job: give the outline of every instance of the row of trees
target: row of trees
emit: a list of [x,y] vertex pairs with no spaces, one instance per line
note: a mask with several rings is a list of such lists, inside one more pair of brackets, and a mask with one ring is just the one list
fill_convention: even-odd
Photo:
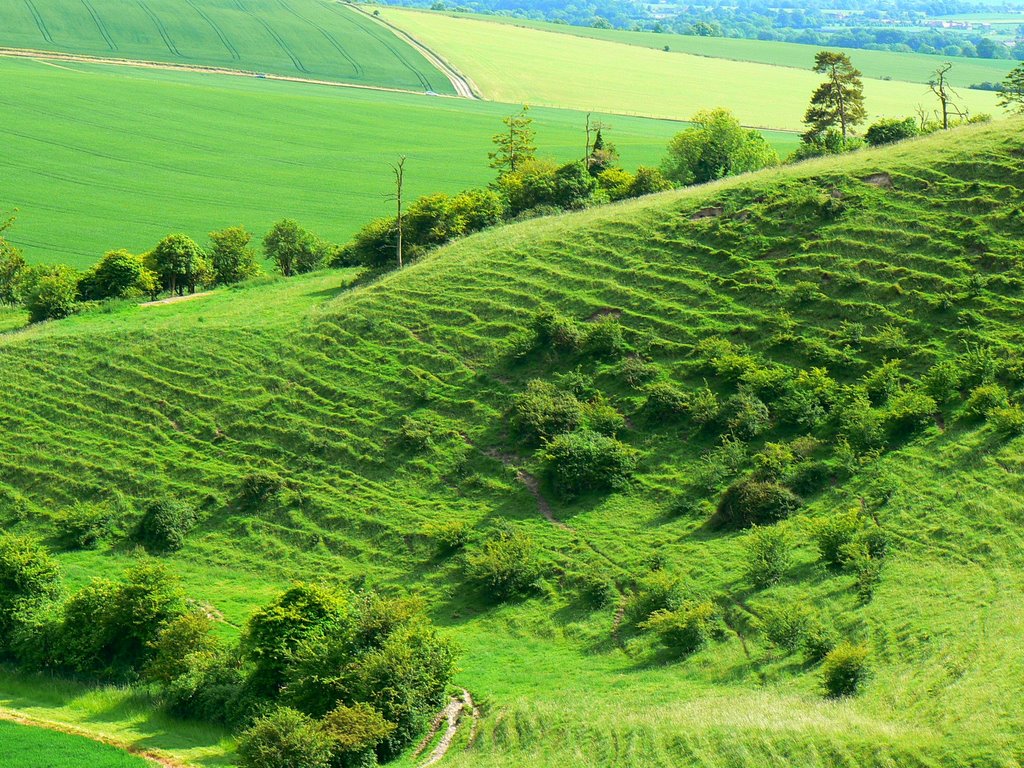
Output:
[[213,633],[217,623],[211,612],[186,599],[178,581],[163,567],[150,563],[137,564],[119,579],[97,578],[68,597],[58,564],[45,549],[29,538],[0,532],[0,660],[16,661],[21,668],[44,670],[89,680],[121,683],[141,681],[157,686],[163,706],[173,714],[223,724],[241,732],[239,751],[245,768],[279,768],[298,764],[307,768],[365,768],[396,756],[419,735],[443,701],[456,658],[452,646],[434,630],[419,602],[298,583],[249,618],[239,642],[228,646]]
[[[163,293],[180,296],[204,287],[233,284],[262,274],[259,251],[252,245],[253,235],[239,226],[211,232],[206,249],[185,234],[172,234],[162,240],[151,250],[143,254],[135,254],[123,249],[108,252],[94,266],[83,272],[61,265],[29,265],[19,251],[2,234],[13,222],[13,216],[0,223],[0,303],[28,309],[31,322],[67,317],[89,303],[113,299],[156,298]],[[323,241],[287,218],[275,224],[262,240],[262,253],[285,276],[312,271],[334,262],[335,246]]]

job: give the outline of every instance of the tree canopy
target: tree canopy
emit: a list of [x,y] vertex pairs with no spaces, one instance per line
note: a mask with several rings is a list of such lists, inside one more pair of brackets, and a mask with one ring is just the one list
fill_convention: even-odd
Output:
[[1013,113],[1024,114],[1024,64],[1020,64],[1009,73],[1002,83],[1004,89],[999,93],[998,104]]
[[677,134],[669,143],[668,154],[662,169],[665,177],[682,185],[699,184],[728,176],[760,169],[778,164],[780,158],[759,131],[743,128],[731,111],[721,108],[698,112],[691,120],[693,125]]
[[827,79],[814,92],[804,118],[808,129],[804,136],[805,141],[812,142],[820,137],[831,128],[838,128],[845,143],[851,130],[865,120],[867,115],[864,104],[862,73],[854,67],[848,55],[840,52],[820,51],[815,56],[814,72],[827,75]]

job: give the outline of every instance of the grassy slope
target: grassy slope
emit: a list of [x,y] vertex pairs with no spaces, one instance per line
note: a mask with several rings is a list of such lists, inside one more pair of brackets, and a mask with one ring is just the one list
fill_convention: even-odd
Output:
[[[476,83],[485,97],[501,101],[686,119],[700,109],[721,106],[731,109],[746,126],[798,130],[811,93],[821,80],[818,74],[793,68],[657,51],[636,46],[429,12],[388,7],[379,9],[384,17],[437,51]],[[869,121],[881,116],[913,115],[917,104],[931,106],[934,99],[925,84],[865,79],[865,91]],[[995,112],[995,94],[964,90],[960,95],[971,113]]]
[[0,721],[0,742],[3,746],[5,768],[81,768],[86,765],[90,768],[143,768],[149,764],[141,758],[128,755],[124,752],[113,747],[95,743],[84,738]]
[[[574,531],[553,527],[539,516],[535,501],[486,450],[522,450],[505,433],[503,409],[528,378],[570,369],[577,361],[509,362],[508,338],[543,301],[583,319],[602,307],[618,307],[634,340],[648,336],[657,362],[678,374],[693,342],[721,333],[771,359],[802,367],[823,365],[848,382],[887,355],[877,330],[897,324],[910,338],[909,374],[979,341],[1016,348],[1021,342],[1018,258],[1024,238],[1020,124],[955,132],[887,150],[795,167],[632,203],[485,232],[372,285],[334,296],[350,274],[328,273],[151,309],[85,316],[5,336],[1,343],[0,513],[14,529],[51,531],[50,514],[66,503],[119,490],[136,499],[170,491],[199,500],[209,517],[184,550],[170,559],[194,595],[223,609],[228,631],[292,576],[367,577],[372,584],[403,584],[425,595],[465,649],[459,680],[483,700],[487,717],[475,749],[449,757],[452,766],[856,766],[1009,765],[1020,752],[1024,571],[1021,439],[1008,442],[946,410],[944,423],[822,493],[785,525],[797,544],[798,566],[790,579],[766,592],[751,592],[740,577],[743,534],[707,532],[702,514],[670,515],[710,443],[675,426],[645,422],[614,366],[593,365],[598,383],[636,422],[625,438],[647,452],[634,490],[553,507]],[[612,640],[614,606],[586,611],[553,579],[540,598],[495,608],[461,585],[456,561],[437,558],[419,526],[443,516],[481,528],[497,518],[518,520],[557,561],[598,562],[625,581],[648,573],[654,553],[693,590],[721,593],[754,611],[774,601],[806,601],[873,649],[874,675],[863,697],[838,703],[821,700],[815,671],[769,647],[747,617],[734,636],[678,664],[628,634],[621,649]],[[896,543],[872,603],[858,605],[848,576],[834,576],[817,565],[807,521],[866,498]],[[303,490],[257,511],[238,506],[237,478],[253,465],[272,467]],[[63,555],[74,582],[118,567],[139,553],[120,549]],[[437,424],[431,448],[414,452],[398,438],[404,416]],[[836,219],[823,218],[815,202],[841,188],[848,209]],[[862,345],[846,349],[836,329],[851,318],[866,325]],[[823,299],[795,302],[790,289],[808,279],[821,285]],[[726,206],[723,218],[691,222],[690,213],[714,201]],[[879,170],[892,173],[895,189],[879,189],[858,180]],[[0,702],[19,684],[31,700],[31,685],[0,677]],[[942,309],[937,296],[957,294],[953,309]],[[973,298],[964,289],[977,273],[983,277]]]
[[[661,50],[667,45],[670,51],[719,58],[807,69],[811,69],[815,54],[821,47],[804,44],[732,38],[710,38],[662,33],[599,29],[510,17],[466,15],[471,18],[637,46]],[[937,67],[948,61],[955,63],[952,72],[954,85],[965,87],[975,83],[1001,81],[1014,65],[1013,61],[946,57],[935,55],[856,49],[832,48],[847,53],[866,77],[928,83]]]
[[0,46],[91,54],[99,56],[171,62],[186,65],[218,66],[293,76],[451,94],[455,92],[449,80],[416,51],[380,25],[340,3],[323,0],[162,0],[158,4],[123,0],[56,0],[0,3]]
[[[407,193],[411,196],[487,184],[494,176],[486,156],[508,106],[467,101],[225,77],[71,64],[51,67],[37,62],[0,59],[0,109],[6,115],[0,126],[0,210],[20,207],[19,221],[10,234],[31,260],[90,265],[106,250],[123,246],[141,252],[172,231],[183,231],[202,241],[209,230],[241,223],[260,234],[278,219],[289,215],[328,238],[343,240],[366,222],[389,211],[385,197],[393,183],[388,165],[400,154],[408,154]],[[681,128],[677,123],[618,117],[609,119],[624,164],[658,164],[670,136]],[[541,153],[565,160],[582,154],[583,114],[538,108],[534,113]],[[774,136],[781,152],[795,145],[791,136]],[[188,139],[181,137],[187,115]]]

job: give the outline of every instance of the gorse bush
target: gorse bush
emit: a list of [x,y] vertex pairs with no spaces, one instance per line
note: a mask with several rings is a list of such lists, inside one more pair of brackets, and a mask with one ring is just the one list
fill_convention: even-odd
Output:
[[1016,404],[992,407],[988,412],[988,422],[996,432],[1010,436],[1024,434],[1024,408]]
[[656,419],[669,419],[686,415],[689,410],[690,401],[686,392],[677,386],[667,381],[656,381],[648,386],[646,392],[645,413]]
[[533,329],[536,335],[537,346],[542,349],[548,349],[568,353],[576,353],[582,349],[587,337],[586,329],[574,319],[563,315],[549,308],[541,308],[535,314],[533,320]]
[[625,417],[611,403],[600,395],[590,402],[583,404],[583,426],[588,430],[611,437],[616,436],[627,427]]
[[239,737],[237,747],[244,768],[330,768],[332,740],[316,721],[303,713],[287,707],[278,707],[268,714],[260,718]]
[[512,528],[506,528],[492,534],[482,542],[477,550],[467,554],[465,562],[465,573],[468,580],[476,584],[499,601],[527,593],[535,589],[543,573],[543,567],[539,559],[535,542],[529,535]]
[[376,747],[391,736],[397,728],[395,724],[386,720],[380,712],[367,704],[361,702],[352,706],[340,705],[326,715],[321,722],[321,729],[331,740],[331,768],[372,768],[377,765]]
[[62,540],[67,547],[74,549],[85,549],[94,547],[114,534],[119,525],[123,520],[123,512],[110,502],[79,502],[59,513],[56,519],[56,524]]
[[915,118],[909,118],[883,118],[870,125],[865,135],[865,141],[871,146],[880,146],[912,138],[920,134]]
[[139,524],[137,534],[138,540],[149,549],[155,552],[172,552],[182,548],[187,536],[198,522],[198,514],[194,507],[184,501],[175,499],[162,499],[152,503],[147,507]]
[[450,553],[462,548],[466,545],[469,539],[470,529],[468,525],[462,521],[456,520],[440,520],[429,523],[422,528],[422,533],[434,541],[442,553]]
[[594,491],[617,490],[624,488],[632,478],[639,461],[639,452],[614,438],[589,430],[579,430],[558,435],[541,450],[539,455],[544,465],[546,475],[558,494],[567,498]]
[[822,668],[822,681],[825,692],[829,697],[836,698],[854,695],[860,691],[867,679],[868,671],[867,661],[869,652],[866,646],[845,642],[836,646],[825,656]]
[[61,590],[60,577],[61,571],[56,561],[33,539],[0,531],[0,653],[4,652],[9,645],[13,631],[19,624],[30,620],[33,614],[58,597]]
[[639,581],[627,600],[625,611],[627,617],[635,624],[641,624],[657,611],[672,611],[684,604],[679,578],[664,570],[655,570]]
[[993,409],[1007,406],[1009,397],[1007,391],[1002,385],[992,383],[990,384],[982,384],[974,388],[970,393],[964,407],[964,414],[969,418],[981,419],[987,416]]
[[813,621],[812,614],[807,607],[799,603],[790,603],[771,606],[764,608],[758,622],[759,627],[769,642],[781,649],[790,652],[798,650],[804,642]]
[[532,380],[527,385],[526,391],[514,397],[512,409],[513,422],[521,433],[531,440],[536,441],[552,438],[556,435],[576,429],[583,419],[583,406],[573,394],[561,391],[552,384],[541,380]]
[[756,587],[763,588],[781,580],[792,564],[792,555],[790,543],[784,531],[775,527],[763,527],[755,526],[745,541],[745,577]]
[[657,610],[642,624],[640,628],[653,632],[667,648],[682,656],[691,655],[706,646],[720,630],[721,620],[719,610],[712,601],[689,602],[674,610]]
[[800,507],[801,501],[792,491],[779,483],[762,481],[749,477],[736,482],[727,489],[720,499],[715,516],[717,524],[729,527],[745,527],[770,524],[786,518]]

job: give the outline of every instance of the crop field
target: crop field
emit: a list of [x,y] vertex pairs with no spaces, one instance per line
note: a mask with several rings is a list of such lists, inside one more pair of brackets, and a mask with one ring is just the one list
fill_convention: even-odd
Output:
[[[141,253],[170,232],[183,231],[202,241],[210,230],[242,223],[259,235],[278,219],[291,217],[327,238],[343,241],[367,221],[390,212],[391,163],[402,153],[408,156],[407,190],[412,196],[484,185],[495,177],[486,157],[502,119],[514,107],[480,102],[219,76],[70,63],[53,64],[0,58],[0,107],[6,116],[0,124],[0,210],[21,209],[11,236],[31,260],[87,266],[109,249],[124,247]],[[659,164],[669,137],[682,128],[678,123],[615,116],[604,118],[627,166]],[[567,160],[582,155],[584,114],[540,108],[533,111],[541,155]],[[769,136],[783,154],[797,145],[794,135]]]
[[[469,18],[594,39],[655,49],[661,51],[668,45],[669,51],[709,57],[751,62],[810,70],[819,46],[792,43],[734,38],[703,37],[661,33],[598,29],[509,17],[469,15]],[[951,75],[954,85],[963,89],[975,83],[1001,81],[1014,65],[1014,61],[971,58],[952,58],[935,55],[829,47],[848,54],[867,78],[896,80],[918,83],[929,83],[937,67],[950,60],[954,65]]]
[[[1012,764],[1021,750],[1024,605],[1022,437],[1008,437],[966,409],[969,387],[998,379],[1020,398],[1021,284],[1024,133],[1020,121],[968,128],[891,148],[794,166],[622,204],[490,230],[440,250],[405,270],[351,288],[351,270],[260,282],[161,307],[118,306],[0,336],[0,521],[6,529],[55,537],[57,513],[72,502],[121,494],[133,503],[173,493],[198,501],[204,520],[181,551],[165,558],[193,596],[218,608],[231,635],[254,607],[291,579],[365,580],[384,589],[407,588],[428,601],[434,618],[462,647],[457,681],[482,702],[483,728],[472,747],[463,731],[444,764],[459,767],[558,766],[812,768]],[[778,525],[792,543],[793,565],[779,584],[754,588],[743,575],[748,532],[708,526],[718,495],[769,443],[802,444],[831,463],[838,443],[824,424],[805,432],[773,418],[767,431],[743,438],[653,415],[640,374],[691,392],[709,386],[722,401],[737,396],[737,371],[821,371],[843,387],[868,386],[884,360],[900,360],[896,390],[865,407],[880,419],[940,361],[953,361],[970,376],[927,420],[809,485],[799,510]],[[534,448],[509,431],[509,403],[534,379],[592,388],[626,416],[620,439],[642,452],[635,479],[623,490],[564,499],[550,486]],[[441,553],[423,525],[457,519],[470,526],[469,551],[502,519],[533,537],[549,570],[536,595],[497,605],[466,584],[459,555]],[[770,639],[765,616],[796,603],[870,649],[871,675],[861,696],[833,700],[821,696],[818,667]],[[713,595],[725,611],[726,629],[689,658],[678,659],[657,645],[626,608],[646,579],[676,578],[688,595]],[[853,574],[824,566],[811,533],[817,523],[849,508],[864,508],[889,536],[890,548],[872,594],[864,600]],[[628,348],[611,355],[523,348],[523,336],[543,304],[575,320],[616,317]],[[142,557],[136,549],[106,545],[59,555],[73,585]],[[293,490],[252,509],[240,494],[238,479],[255,466],[281,474]],[[595,565],[615,582],[616,597],[600,606],[582,600],[573,575]],[[31,699],[32,680],[0,674],[0,704],[20,688]],[[54,696],[48,717],[73,717],[75,696]],[[201,764],[231,763],[230,744],[215,743]],[[112,691],[105,710],[121,711]],[[543,478],[532,491],[520,478]]]
[[130,755],[119,749],[92,741],[86,738],[12,723],[0,720],[0,748],[2,748],[4,768],[101,768],[146,768],[151,765],[144,759]]
[[334,0],[162,0],[155,2],[120,0],[5,0],[0,3],[0,47],[69,52],[124,59],[137,59],[195,66],[214,66],[308,78],[449,94],[454,93],[451,82],[417,51],[374,20]]
[[[800,131],[808,99],[820,80],[817,74],[788,67],[683,54],[671,54],[635,46],[422,11],[382,7],[382,16],[436,51],[476,83],[486,98],[499,101],[687,120],[700,109],[722,106],[731,109],[746,126]],[[869,121],[881,116],[913,116],[917,105],[933,106],[934,97],[925,84],[865,79],[864,88]],[[961,92],[962,103],[972,114],[997,112],[993,93],[965,90]]]

